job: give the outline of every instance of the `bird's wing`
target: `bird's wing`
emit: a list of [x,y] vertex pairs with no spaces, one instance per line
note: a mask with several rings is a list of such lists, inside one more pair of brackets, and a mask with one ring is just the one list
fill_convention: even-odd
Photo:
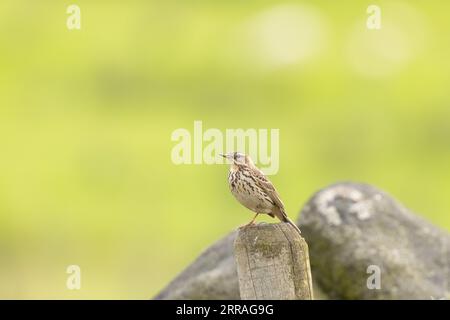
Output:
[[252,175],[255,177],[257,185],[262,188],[272,200],[275,204],[276,206],[280,208],[283,213],[284,211],[284,205],[279,196],[273,185],[262,172],[258,169],[252,168]]

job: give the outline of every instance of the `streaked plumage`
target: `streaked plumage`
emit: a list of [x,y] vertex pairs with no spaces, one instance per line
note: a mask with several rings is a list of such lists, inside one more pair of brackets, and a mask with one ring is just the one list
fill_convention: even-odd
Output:
[[248,225],[252,225],[258,214],[267,214],[272,217],[276,217],[282,221],[291,224],[294,228],[300,232],[299,228],[290,220],[285,211],[284,206],[278,194],[273,185],[267,178],[254,164],[250,157],[241,153],[233,152],[223,156],[232,162],[228,176],[228,180],[231,192],[240,203],[257,214]]

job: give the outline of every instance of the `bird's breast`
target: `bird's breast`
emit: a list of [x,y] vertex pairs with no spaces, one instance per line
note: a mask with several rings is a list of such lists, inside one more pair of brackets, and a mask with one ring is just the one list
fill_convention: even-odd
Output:
[[272,200],[270,198],[255,182],[256,181],[249,176],[239,171],[230,171],[228,177],[230,189],[235,198],[243,205],[249,209],[256,212],[261,213],[270,213],[274,205]]

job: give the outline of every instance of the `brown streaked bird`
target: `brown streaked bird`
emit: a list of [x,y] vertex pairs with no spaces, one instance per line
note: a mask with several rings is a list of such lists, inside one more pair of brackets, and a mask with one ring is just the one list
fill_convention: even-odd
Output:
[[302,232],[287,215],[285,211],[284,206],[278,194],[273,185],[267,178],[254,164],[249,156],[238,152],[233,152],[220,155],[231,162],[228,180],[231,192],[238,201],[247,208],[257,213],[252,220],[247,224],[242,227],[246,227],[253,224],[259,214],[267,214],[272,217],[277,217],[280,221],[289,223],[292,226],[300,233]]

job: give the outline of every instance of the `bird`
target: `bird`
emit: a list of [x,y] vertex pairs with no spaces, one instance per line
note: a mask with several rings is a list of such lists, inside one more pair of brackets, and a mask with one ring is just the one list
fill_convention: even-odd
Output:
[[228,181],[231,192],[236,199],[245,207],[256,213],[252,220],[240,228],[245,228],[254,224],[255,221],[259,214],[267,214],[273,218],[277,217],[280,221],[288,223],[293,227],[301,234],[300,230],[297,226],[287,215],[283,203],[274,186],[259,168],[255,166],[250,156],[244,154],[239,152],[232,152],[220,155],[231,162],[231,164],[228,176]]

